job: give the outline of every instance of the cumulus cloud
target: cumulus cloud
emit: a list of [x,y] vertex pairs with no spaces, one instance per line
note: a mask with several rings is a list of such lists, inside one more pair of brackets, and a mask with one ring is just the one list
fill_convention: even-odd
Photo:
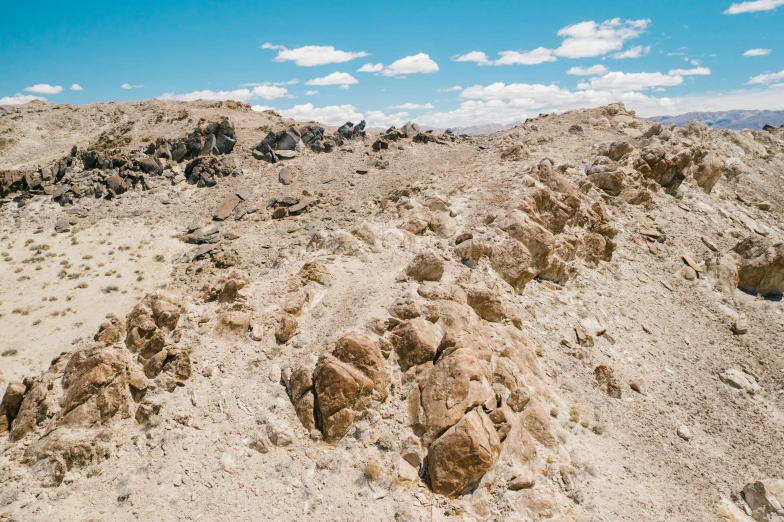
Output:
[[305,90],[305,95],[310,96],[316,95],[320,93],[319,92],[318,90],[307,90],[306,92]]
[[359,83],[359,81],[348,73],[342,72],[335,72],[324,77],[312,79],[305,82],[305,85],[320,86],[340,85],[342,88],[346,88],[350,85]]
[[743,53],[743,56],[748,57],[768,56],[771,52],[771,49],[757,48],[753,48],[755,49],[750,49]]
[[126,83],[121,85],[121,88],[124,89],[128,90],[133,89],[139,89],[144,87],[144,86],[140,84],[138,85],[133,85]]
[[453,61],[458,62],[473,62],[477,63],[481,65],[485,65],[490,63],[488,56],[484,52],[478,51],[473,51],[466,54],[456,56],[452,58]]
[[79,84],[73,83],[70,89],[73,91],[82,91],[83,89]]
[[747,83],[751,85],[756,84],[770,84],[780,80],[784,79],[784,70],[777,73],[772,73],[762,74],[751,78]]
[[437,89],[437,92],[448,92],[461,91],[463,88],[459,85],[455,85],[455,86],[447,88]]
[[434,107],[431,103],[423,104],[405,103],[405,104],[389,106],[388,108],[395,109],[417,110],[418,109],[433,109]]
[[[297,105],[289,109],[277,111],[283,116],[299,121],[315,121],[330,125],[341,125],[347,121],[354,121],[361,120],[364,116],[351,104],[327,106],[318,108],[308,102],[307,104]],[[252,108],[256,111],[256,105]],[[270,109],[268,107],[263,110]]]
[[387,115],[382,111],[368,111],[363,115],[369,127],[377,127],[402,126],[408,121],[409,113],[405,112],[399,112]]
[[294,61],[297,66],[316,66],[337,63],[344,63],[354,59],[369,56],[369,53],[363,51],[359,52],[352,52],[337,50],[332,46],[305,46],[292,49],[289,49],[284,46],[266,43],[261,46],[262,49],[278,50],[278,52],[273,61],[280,62]]
[[613,54],[613,58],[618,59],[633,59],[638,58],[649,53],[651,48],[650,46],[643,46],[639,45],[623,51]]
[[555,49],[541,47],[528,51],[501,51],[497,60],[491,60],[483,51],[475,51],[462,55],[458,55],[452,58],[455,62],[474,62],[481,66],[488,65],[532,65],[557,61],[557,57],[570,58],[582,58],[602,56],[615,51],[614,58],[637,58],[650,51],[650,46],[637,46],[621,52],[625,42],[643,35],[651,20],[623,20],[616,18],[599,23],[587,21],[565,27],[558,31],[558,35],[564,39],[559,47]]
[[425,74],[437,72],[439,68],[436,62],[430,58],[428,54],[421,53],[411,56],[407,56],[392,63],[383,70],[382,74],[385,76],[401,76],[411,74]]
[[260,98],[267,100],[277,99],[286,96],[287,92],[286,88],[275,86],[258,86],[251,89],[240,89],[229,91],[220,91],[204,90],[181,94],[167,93],[162,95],[157,99],[169,101],[185,101],[206,100],[221,101],[232,100],[244,102]]
[[683,83],[683,77],[678,75],[666,75],[658,72],[650,73],[646,72],[638,73],[610,72],[602,76],[591,79],[587,82],[582,83],[578,85],[578,89],[587,89],[607,91],[636,91],[643,90],[654,87],[669,87],[679,85]]
[[784,5],[784,0],[757,0],[755,1],[749,1],[738,3],[733,3],[728,9],[724,11],[724,14],[728,14],[733,15],[745,13],[754,12],[773,10],[780,6]]
[[632,20],[623,20],[616,18],[598,24],[593,21],[587,21],[565,27],[558,31],[558,35],[566,38],[559,47],[553,53],[559,57],[572,58],[583,58],[601,56],[614,51],[620,51],[626,41],[639,37],[643,33],[650,23],[650,19]]
[[30,92],[40,94],[59,94],[63,90],[63,86],[55,86],[47,84],[38,84],[22,89],[26,92]]
[[670,70],[668,74],[671,76],[703,76],[711,74],[711,70],[706,67],[697,67],[692,69],[678,69]]
[[376,73],[383,71],[383,64],[381,63],[376,64],[368,63],[357,69],[356,73],[357,72],[361,72]]
[[0,105],[19,105],[27,103],[36,100],[43,101],[47,101],[43,97],[31,95],[26,95],[19,93],[17,94],[0,98]]
[[598,64],[593,66],[585,68],[577,66],[571,67],[566,73],[570,75],[583,76],[593,76],[606,74],[609,71],[606,67],[600,64]]

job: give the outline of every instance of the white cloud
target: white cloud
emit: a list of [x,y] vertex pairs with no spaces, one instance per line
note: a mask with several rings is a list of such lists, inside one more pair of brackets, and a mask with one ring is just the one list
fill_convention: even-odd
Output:
[[529,51],[520,52],[516,51],[505,51],[499,52],[500,58],[493,63],[493,65],[534,65],[549,62],[554,62],[558,59],[553,55],[553,50],[542,47]]
[[332,46],[305,46],[293,49],[288,49],[283,46],[266,43],[261,46],[264,49],[271,49],[279,51],[273,61],[278,62],[294,61],[297,66],[316,66],[337,63],[344,63],[354,59],[369,56],[368,52],[350,52],[337,50]]
[[557,56],[569,58],[583,58],[601,56],[614,51],[620,51],[626,41],[640,36],[650,23],[650,19],[642,20],[628,20],[622,21],[619,17],[598,24],[593,21],[587,21],[565,27],[559,31],[558,35],[566,38],[554,52]]
[[643,46],[639,45],[613,55],[613,58],[618,59],[635,59],[640,57],[649,53],[651,48],[650,46]]
[[409,113],[405,112],[399,112],[388,115],[380,111],[368,111],[363,115],[369,127],[376,127],[403,126],[409,119]]
[[73,91],[82,91],[83,89],[80,85],[75,83],[74,85],[73,83],[70,89]]
[[460,91],[464,88],[463,87],[459,85],[455,85],[455,86],[447,88],[437,89],[437,92],[449,92]]
[[626,41],[639,37],[650,24],[650,20],[623,20],[616,18],[598,24],[593,21],[587,21],[564,27],[557,34],[565,39],[557,49],[539,47],[530,51],[500,51],[498,60],[490,60],[484,52],[476,51],[454,57],[453,60],[459,62],[474,62],[480,65],[532,65],[557,61],[557,57],[572,58],[582,58],[602,56],[618,50],[614,57],[619,59],[626,58],[637,58],[650,51],[650,46],[637,46],[621,52]]
[[181,94],[165,93],[157,99],[169,101],[193,101],[201,99],[206,100],[221,101],[232,100],[244,102],[260,98],[267,100],[271,100],[281,98],[287,94],[287,90],[283,87],[271,86],[258,86],[251,90],[247,89],[239,89],[231,91],[220,91],[204,90]]
[[426,109],[433,109],[434,107],[431,103],[423,104],[405,103],[405,104],[389,106],[388,108],[395,109],[405,109],[409,110]]
[[133,89],[139,89],[145,87],[142,85],[133,85],[126,83],[121,85],[121,88],[124,89],[128,90]]
[[673,76],[700,76],[711,75],[711,72],[710,68],[704,67],[698,67],[691,69],[676,69],[668,71],[668,75]]
[[297,105],[290,109],[282,110],[278,111],[282,116],[299,121],[315,121],[330,125],[341,125],[347,121],[351,121],[356,123],[363,118],[363,114],[357,111],[357,109],[352,105],[327,106],[319,108],[309,103],[307,104]]
[[357,72],[362,72],[375,73],[383,71],[383,64],[381,63],[376,64],[368,63],[357,69],[356,73]]
[[683,76],[673,75],[666,75],[658,72],[652,73],[645,72],[639,73],[610,72],[603,76],[591,79],[587,82],[578,85],[578,89],[586,89],[608,91],[635,91],[647,89],[653,87],[667,87],[679,85],[683,83]]
[[437,63],[428,56],[430,55],[423,53],[419,53],[412,56],[408,56],[398,60],[386,67],[383,71],[383,76],[398,76],[410,74],[426,74],[436,72],[439,70]]
[[458,55],[452,58],[453,61],[458,62],[473,62],[477,63],[481,65],[485,65],[490,62],[487,56],[484,52],[478,51],[473,51],[463,55]]
[[305,85],[320,86],[339,85],[343,88],[348,88],[348,85],[356,84],[360,82],[348,73],[342,72],[335,72],[324,77],[312,79],[305,82]]
[[63,90],[63,86],[55,86],[47,84],[38,84],[22,89],[27,92],[31,92],[39,94],[59,94]]
[[310,96],[316,95],[320,93],[319,92],[318,90],[307,90],[306,92],[305,90],[305,95]]
[[0,105],[19,105],[31,102],[36,100],[43,101],[47,101],[43,97],[31,95],[26,95],[18,93],[10,97],[4,97],[0,98]]
[[273,82],[255,82],[243,83],[238,86],[243,87],[250,87],[271,86],[269,85],[278,86],[285,86],[298,84],[299,80],[295,78],[287,81]]
[[769,84],[774,82],[780,80],[784,79],[784,69],[781,72],[775,73],[762,74],[751,78],[746,84]]
[[753,48],[755,49],[750,49],[743,53],[743,56],[748,57],[768,56],[771,52],[771,49],[757,48]]
[[589,67],[585,68],[577,66],[571,67],[566,73],[570,75],[583,76],[591,76],[607,74],[608,70],[605,66],[599,64]]
[[732,15],[753,12],[773,10],[780,6],[784,5],[784,0],[757,0],[755,1],[748,1],[740,3],[734,3],[723,13]]

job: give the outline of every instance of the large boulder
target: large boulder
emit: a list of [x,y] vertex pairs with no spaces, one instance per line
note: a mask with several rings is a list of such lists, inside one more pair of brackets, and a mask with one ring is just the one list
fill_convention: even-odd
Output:
[[416,255],[409,264],[406,269],[406,274],[410,277],[418,281],[439,281],[443,275],[444,269],[444,260],[432,250],[427,250]]
[[486,404],[495,395],[486,378],[481,364],[475,353],[470,347],[458,346],[440,358],[417,389],[410,395],[409,412],[412,416],[408,421],[421,434],[426,447],[462,418],[466,411]]
[[733,250],[739,257],[738,266],[738,288],[746,292],[767,296],[776,296],[784,294],[784,243],[773,244],[769,241],[751,236],[745,239],[736,245]]
[[485,474],[494,467],[501,452],[501,444],[493,423],[485,413],[478,409],[473,409],[431,445],[428,451],[427,466],[432,488],[435,493],[453,497],[469,491],[477,485]]
[[0,402],[0,433],[7,431],[18,413],[26,391],[26,387],[23,383],[15,382],[10,382]]
[[725,169],[725,162],[713,153],[707,153],[700,161],[694,173],[694,177],[698,185],[707,192],[711,191],[720,179],[722,174]]
[[360,403],[362,399],[370,396],[374,389],[374,382],[358,369],[351,365],[339,360],[331,354],[326,353],[320,356],[314,375],[314,384],[321,422],[324,441],[330,443],[335,443],[343,437],[351,426],[356,416],[356,409],[361,408]]
[[392,334],[392,341],[401,364],[405,368],[423,364],[434,359],[443,336],[441,328],[436,324],[432,323],[421,317],[418,317],[396,327]]
[[365,335],[355,332],[351,332],[340,338],[333,352],[334,356],[341,361],[353,365],[368,377],[373,383],[372,398],[379,401],[385,400],[387,396],[387,386],[389,382],[389,375],[384,365],[383,356],[378,344]]

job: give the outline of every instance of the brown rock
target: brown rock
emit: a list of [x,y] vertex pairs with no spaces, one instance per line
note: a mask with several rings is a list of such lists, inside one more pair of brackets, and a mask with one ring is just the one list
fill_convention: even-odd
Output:
[[352,332],[345,335],[338,341],[333,353],[336,358],[357,368],[369,378],[374,384],[372,398],[379,401],[384,401],[387,396],[387,386],[389,382],[389,376],[386,370],[379,346],[368,337],[359,333]]
[[480,284],[470,287],[466,289],[467,303],[480,317],[490,322],[502,322],[506,316],[505,307],[500,294],[497,289],[492,289]]
[[772,244],[769,240],[753,237],[749,237],[740,242],[733,250],[739,256],[738,269],[738,288],[744,291],[765,296],[776,296],[784,293],[784,243]]
[[113,345],[122,341],[126,335],[125,325],[123,321],[116,317],[112,317],[109,321],[104,323],[99,327],[99,331],[95,334],[94,339],[96,341],[103,342],[107,346]]
[[240,337],[245,336],[249,329],[251,320],[250,316],[247,312],[231,311],[219,315],[217,321],[215,329],[216,333],[220,335],[226,335]]
[[621,388],[616,378],[615,377],[613,368],[603,364],[598,366],[594,369],[594,373],[596,380],[600,387],[602,387],[610,397],[617,398],[621,398]]
[[27,390],[24,384],[17,382],[10,382],[7,387],[0,404],[0,422],[5,418],[5,429],[0,425],[0,432],[7,430],[10,427],[17,415]]
[[370,396],[374,388],[374,383],[362,372],[350,365],[339,360],[330,354],[323,354],[319,359],[314,375],[314,384],[325,442],[334,443],[343,437],[353,422],[358,404],[362,398]]
[[286,343],[294,336],[298,327],[298,322],[293,316],[286,314],[281,314],[277,319],[277,323],[275,329],[275,337],[282,343]]
[[501,452],[501,444],[494,427],[487,415],[477,408],[465,415],[456,425],[452,427],[429,447],[427,465],[433,492],[452,497],[460,495],[477,485],[482,478],[495,464]]
[[484,375],[482,366],[473,349],[465,347],[455,349],[440,358],[420,386],[420,401],[421,413],[416,413],[420,418],[419,422],[424,430],[422,437],[426,447],[440,436],[449,428],[458,422],[468,410],[479,407],[495,396],[491,387]]
[[410,277],[418,281],[439,281],[443,275],[444,269],[444,262],[441,257],[431,250],[427,250],[416,255],[406,268],[406,274]]
[[236,208],[242,200],[234,193],[230,193],[225,196],[219,205],[219,207],[212,218],[218,221],[222,221],[231,216]]
[[430,361],[434,359],[439,345],[443,336],[443,332],[439,326],[419,317],[398,326],[393,332],[392,341],[399,359],[404,368],[415,366]]

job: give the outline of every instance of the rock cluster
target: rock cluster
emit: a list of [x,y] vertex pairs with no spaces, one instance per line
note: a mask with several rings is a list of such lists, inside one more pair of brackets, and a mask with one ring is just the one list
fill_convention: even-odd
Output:
[[308,147],[315,152],[331,152],[337,146],[342,146],[345,140],[350,140],[365,136],[365,123],[363,119],[358,125],[348,122],[338,128],[335,134],[331,136],[327,136],[323,127],[316,125],[307,125],[299,129],[292,127],[276,132],[270,131],[260,143],[252,151],[254,158],[261,160],[265,160],[271,163],[276,163],[280,160],[291,158]]
[[182,311],[175,297],[151,293],[136,306],[125,322],[115,319],[103,325],[95,337],[98,343],[57,357],[47,371],[22,383],[9,383],[0,408],[11,441],[27,440],[23,460],[33,466],[44,485],[55,486],[61,483],[67,471],[74,467],[95,464],[109,457],[112,451],[112,431],[105,429],[113,422],[132,417],[142,424],[161,409],[155,397],[162,390],[172,391],[191,376],[190,350],[177,344],[179,339],[176,328]]

